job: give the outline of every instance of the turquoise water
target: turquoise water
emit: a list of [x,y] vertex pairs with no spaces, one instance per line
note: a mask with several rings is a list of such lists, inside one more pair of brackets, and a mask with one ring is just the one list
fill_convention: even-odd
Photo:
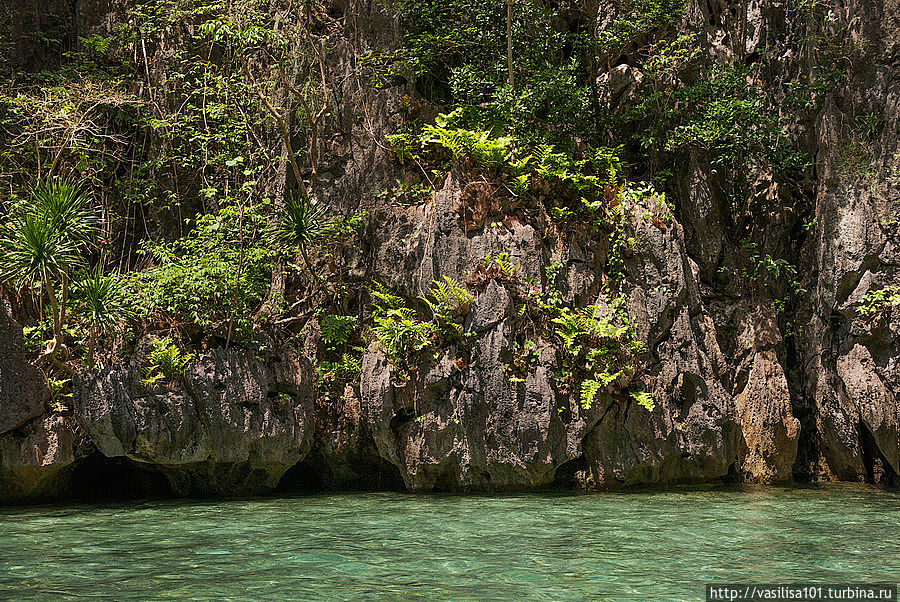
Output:
[[894,582],[900,581],[900,493],[853,486],[818,489],[743,488],[583,495],[417,496],[398,494],[350,494],[226,501],[157,501],[146,503],[0,508],[0,598],[221,599],[441,599],[464,600],[699,599],[705,582]]

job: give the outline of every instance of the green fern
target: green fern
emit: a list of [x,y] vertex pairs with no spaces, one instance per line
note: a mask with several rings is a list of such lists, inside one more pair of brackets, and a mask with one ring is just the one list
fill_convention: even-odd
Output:
[[587,409],[591,407],[596,394],[603,386],[601,382],[593,379],[587,379],[582,382],[580,403],[583,408]]
[[421,321],[415,318],[415,311],[409,308],[390,309],[383,315],[373,317],[374,325],[373,331],[389,360],[396,365],[408,360],[411,353],[420,351],[432,343],[436,329],[434,323]]
[[488,253],[482,260],[482,266],[488,272],[492,266],[496,266],[503,277],[510,279],[516,278],[521,268],[519,264],[514,264],[510,261],[510,257],[508,253],[505,252],[496,254]]
[[375,288],[369,290],[374,299],[374,303],[372,309],[373,315],[386,315],[388,311],[400,309],[406,307],[403,298],[392,293],[385,285],[375,282]]
[[395,365],[407,364],[413,353],[423,350],[432,343],[437,333],[437,326],[433,323],[419,320],[414,309],[407,307],[403,299],[392,293],[386,286],[376,283],[376,288],[371,290],[374,302],[371,310],[374,324],[372,332],[380,344],[387,358]]
[[145,370],[145,378],[140,381],[142,386],[148,389],[154,388],[159,381],[165,379],[165,375],[160,372],[154,371],[155,367],[147,367]]
[[330,314],[322,318],[320,326],[321,328],[322,340],[327,344],[333,347],[337,347],[346,344],[349,340],[352,331],[356,328],[357,320],[356,316],[348,316],[344,315]]
[[448,149],[455,158],[467,156],[480,166],[494,168],[508,164],[513,158],[512,146],[515,139],[508,137],[493,138],[490,133],[484,130],[474,130],[447,127],[439,122],[435,125],[425,125],[420,136],[421,143],[434,144]]
[[188,364],[193,358],[192,354],[183,353],[170,338],[166,337],[153,341],[153,347],[148,357],[148,365],[144,368],[145,378],[140,381],[146,387],[151,388],[161,380],[175,381],[181,378]]
[[616,313],[608,310],[605,315],[599,305],[592,305],[580,310],[570,310],[564,309],[559,317],[552,320],[557,325],[556,333],[563,341],[565,349],[573,356],[577,356],[582,353],[585,343],[593,343],[592,348],[587,350],[588,359],[599,359],[604,349],[596,347],[596,343],[620,341],[628,334],[630,328],[626,325],[617,325],[613,323],[617,317]]
[[414,160],[416,156],[413,149],[415,142],[413,134],[406,132],[398,132],[400,133],[390,134],[385,137],[387,141],[391,146],[395,153],[398,162],[403,165]]
[[343,383],[358,381],[361,371],[361,354],[363,350],[354,346],[353,353],[346,352],[341,355],[340,361],[329,361],[325,360],[318,363],[317,370],[320,378],[326,379],[337,380]]
[[468,312],[475,298],[462,284],[445,275],[442,280],[434,281],[429,294],[430,298],[423,298],[431,309],[437,326],[449,331],[453,334],[462,335],[462,319]]
[[630,395],[633,400],[640,405],[649,411],[653,411],[655,407],[655,401],[649,393],[641,391],[642,392],[632,392]]
[[611,372],[605,371],[598,374],[596,379],[586,379],[582,382],[580,403],[582,407],[586,409],[590,408],[597,392],[606,391],[622,377],[624,371]]

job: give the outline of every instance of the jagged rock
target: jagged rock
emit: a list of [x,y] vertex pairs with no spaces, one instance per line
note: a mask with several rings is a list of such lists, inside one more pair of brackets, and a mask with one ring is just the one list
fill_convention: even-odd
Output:
[[879,454],[884,457],[895,474],[900,474],[900,454],[897,449],[900,445],[900,408],[895,397],[879,376],[879,366],[869,349],[862,344],[856,343],[848,353],[837,359],[837,372],[842,381],[848,398],[851,403],[849,408],[855,409],[859,427],[869,434],[877,445]]
[[0,503],[19,503],[55,500],[69,488],[69,478],[77,460],[88,455],[93,447],[79,430],[73,417],[54,414],[34,419],[12,431],[0,436]]
[[89,451],[89,445],[77,434],[73,418],[56,414],[48,415],[45,408],[49,395],[47,380],[40,370],[25,360],[21,327],[10,316],[4,302],[0,299],[0,503],[21,503],[52,499],[66,488],[68,474],[74,462]]
[[285,471],[303,458],[308,451],[312,435],[313,400],[310,388],[312,378],[309,363],[277,356],[263,360],[244,350],[215,350],[192,361],[185,372],[183,383],[146,389],[141,383],[142,372],[138,361],[126,366],[115,366],[96,375],[83,375],[78,384],[76,419],[101,452],[108,457],[124,456],[149,465],[167,475],[175,494],[241,495],[272,490]]
[[818,383],[823,394],[817,404],[823,459],[831,475],[842,480],[873,480],[874,464],[880,464],[884,483],[897,482],[897,476],[900,472],[900,414],[896,394],[900,374],[893,343],[900,334],[900,317],[895,310],[888,310],[890,314],[858,326],[845,333],[846,341],[840,354],[826,365],[829,371],[821,375]]
[[597,84],[599,88],[605,91],[606,95],[604,99],[610,107],[621,109],[623,104],[635,101],[636,91],[644,77],[640,70],[627,64],[614,66],[608,73],[601,74],[597,79]]
[[498,491],[535,489],[553,484],[556,468],[581,456],[581,438],[598,419],[598,411],[583,413],[558,398],[550,382],[555,355],[554,348],[539,342],[537,367],[524,377],[524,382],[514,380],[506,370],[511,344],[510,298],[503,287],[492,281],[472,307],[472,328],[478,333],[465,361],[463,347],[455,345],[432,354],[430,349],[421,354],[419,368],[405,384],[393,383],[393,367],[373,344],[364,356],[361,389],[362,407],[380,454],[399,468],[407,488],[413,491]]
[[791,481],[794,462],[796,458],[799,433],[799,422],[791,412],[789,391],[784,372],[773,350],[759,352],[754,356],[747,386],[737,397],[743,437],[741,453],[741,469],[749,481],[764,483]]
[[[839,98],[828,97],[818,116],[815,131],[821,154],[817,162],[816,233],[807,244],[810,272],[815,276],[809,289],[810,323],[801,336],[804,366],[802,376],[808,395],[809,427],[812,450],[812,472],[822,478],[860,481],[872,480],[876,463],[884,473],[883,482],[898,482],[897,445],[900,440],[896,392],[900,383],[896,337],[900,335],[895,308],[884,308],[870,319],[860,319],[856,303],[867,291],[900,284],[895,217],[899,180],[888,176],[900,169],[900,139],[896,134],[900,119],[896,73],[890,62],[870,56],[864,68],[857,68]],[[857,18],[863,35],[872,40],[895,40],[900,39],[900,21],[879,17],[887,7],[884,2],[854,3],[845,10]],[[861,155],[848,155],[847,148],[857,143],[847,125],[871,107],[882,125],[869,139]],[[875,53],[883,47],[879,41],[869,49]]]
[[12,318],[4,302],[0,299],[0,434],[7,432],[44,413],[46,404],[49,398],[49,389],[46,379],[39,369],[25,360],[25,354],[22,329]]
[[764,307],[750,308],[742,304],[735,308],[736,319],[742,327],[736,338],[735,357],[743,359],[737,366],[740,381],[746,373],[746,383],[736,395],[737,411],[740,418],[742,437],[740,456],[740,469],[746,481],[762,483],[784,482],[792,480],[799,442],[800,424],[793,413],[790,392],[785,372],[777,352],[783,341],[777,326],[777,317],[772,309]]
[[736,420],[734,403],[722,382],[723,360],[711,318],[705,312],[699,296],[696,265],[686,256],[682,229],[663,206],[651,207],[661,220],[648,220],[636,209],[633,225],[640,240],[634,255],[628,262],[629,312],[640,340],[645,341],[650,351],[644,386],[656,399],[656,408],[651,413],[622,397],[613,401],[607,414],[585,438],[584,446],[587,468],[579,477],[585,486],[595,488],[708,481],[725,478],[736,460],[740,430]]

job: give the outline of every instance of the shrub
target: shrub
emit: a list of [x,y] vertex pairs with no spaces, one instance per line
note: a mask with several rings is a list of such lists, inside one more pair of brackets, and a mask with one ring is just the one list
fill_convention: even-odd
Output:
[[659,93],[649,94],[646,100],[636,108],[631,117],[650,123],[640,136],[643,148],[673,150],[701,149],[707,152],[713,164],[736,168],[753,159],[765,159],[779,170],[794,170],[802,168],[805,163],[805,156],[792,145],[785,135],[784,124],[777,114],[768,108],[767,101],[760,87],[753,83],[754,78],[749,67],[716,63],[694,83],[667,95],[662,99]]
[[259,206],[228,205],[216,213],[200,216],[195,228],[185,237],[171,242],[152,241],[144,244],[142,252],[151,256],[157,264],[144,272],[133,275],[131,284],[139,312],[170,324],[192,323],[205,329],[233,318],[239,328],[249,326],[250,317],[268,292],[273,255],[261,235],[265,227],[265,218]]
[[857,308],[860,314],[867,317],[872,317],[881,312],[893,306],[900,305],[900,287],[896,286],[886,286],[882,288],[870,290],[861,297],[857,304]]

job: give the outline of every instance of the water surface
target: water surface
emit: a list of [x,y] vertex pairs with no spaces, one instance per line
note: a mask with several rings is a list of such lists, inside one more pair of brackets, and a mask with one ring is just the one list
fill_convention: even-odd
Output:
[[705,582],[898,582],[900,578],[900,493],[855,486],[835,486],[822,489],[740,488],[582,495],[539,494],[506,496],[417,496],[398,494],[347,494],[226,501],[161,501],[94,505],[0,508],[0,598],[221,599],[440,599],[467,600],[702,599]]

